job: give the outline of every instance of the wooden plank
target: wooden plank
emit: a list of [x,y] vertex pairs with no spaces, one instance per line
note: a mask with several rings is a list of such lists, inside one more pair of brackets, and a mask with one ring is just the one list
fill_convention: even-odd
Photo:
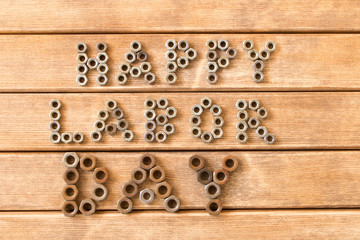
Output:
[[[220,199],[225,209],[284,208],[320,208],[359,207],[358,197],[360,190],[357,186],[360,175],[359,151],[281,151],[241,152],[154,152],[157,162],[166,172],[166,181],[172,185],[174,194],[181,199],[181,209],[204,209],[208,200],[205,196],[203,185],[197,182],[195,172],[188,167],[188,158],[194,154],[198,154],[206,158],[208,169],[215,170],[221,167],[221,160],[227,155],[231,154],[239,160],[239,169],[230,175],[230,182],[221,188],[222,193]],[[63,153],[1,153],[0,158],[0,181],[4,183],[0,192],[1,204],[0,210],[59,210],[64,201],[61,195],[65,183],[61,177],[65,169],[61,161]],[[127,152],[123,153],[115,152],[97,152],[92,154],[97,158],[98,162],[97,166],[105,167],[109,170],[110,178],[106,185],[110,193],[106,200],[97,204],[97,210],[116,210],[116,201],[122,197],[121,185],[130,179],[131,171],[138,166],[138,158],[144,153],[138,152]],[[90,172],[80,171],[80,181],[77,185],[80,191],[78,202],[89,197],[93,183]],[[163,200],[156,198],[152,204],[148,205],[142,204],[138,197],[134,198],[134,209],[163,209]],[[155,184],[149,180],[140,186],[140,189],[150,188],[154,190]],[[85,153],[78,153],[81,157]]]
[[241,31],[250,32],[288,31],[295,32],[305,31],[309,32],[334,31],[359,31],[360,22],[357,17],[357,11],[360,7],[357,1],[346,0],[342,1],[329,0],[313,1],[307,0],[292,2],[287,2],[276,0],[269,2],[256,2],[249,0],[240,1],[233,0],[223,3],[212,0],[179,2],[159,0],[153,1],[149,4],[139,0],[129,2],[112,0],[105,3],[93,0],[87,2],[79,1],[64,2],[59,0],[50,2],[39,0],[37,1],[2,1],[0,5],[0,17],[1,21],[0,33],[50,33],[59,32],[90,33],[95,32],[99,33],[126,32],[132,33],[141,32],[237,32]]
[[141,212],[125,215],[118,213],[109,212],[102,214],[98,214],[87,217],[80,215],[73,218],[67,218],[58,213],[0,213],[0,229],[5,239],[34,239],[38,238],[55,239],[87,239],[91,238],[104,239],[159,239],[160,234],[162,239],[211,239],[215,238],[224,239],[237,239],[241,238],[252,239],[356,239],[360,232],[360,214],[358,210],[299,210],[295,211],[227,211],[216,217],[210,216],[203,212],[195,211],[188,211],[177,214],[158,212]]
[[[359,149],[360,124],[358,107],[360,103],[360,93],[349,93],[338,92],[334,93],[225,93],[180,93],[175,95],[171,93],[107,94],[4,94],[0,95],[2,117],[0,119],[0,151],[26,151],[109,150],[117,150],[121,151],[130,150],[216,150],[255,149]],[[266,145],[262,139],[257,137],[254,130],[248,130],[249,141],[245,144],[239,144],[235,138],[237,131],[235,127],[237,122],[235,104],[238,99],[258,99],[269,112],[269,117],[261,123],[267,127],[268,131],[276,135],[276,145]],[[223,128],[224,133],[223,137],[209,144],[204,143],[190,135],[191,126],[189,120],[192,115],[190,110],[193,104],[198,104],[202,98],[207,96],[212,97],[214,104],[222,105],[225,124]],[[178,116],[170,121],[175,125],[176,131],[165,143],[147,143],[144,139],[145,128],[144,101],[150,97],[156,99],[163,97],[168,98],[171,105],[177,108]],[[116,99],[125,113],[125,118],[129,120],[131,128],[136,136],[132,142],[125,142],[119,133],[113,137],[104,133],[102,141],[98,143],[91,142],[89,135],[94,129],[93,125],[97,118],[97,112],[105,107],[105,102],[110,99]],[[63,106],[61,110],[62,117],[60,122],[62,126],[62,131],[74,132],[79,131],[85,133],[85,140],[83,144],[52,144],[49,139],[50,131],[48,126],[50,122],[49,114],[50,110],[49,101],[54,98],[61,100]],[[212,129],[211,123],[212,117],[208,110],[202,116],[203,122],[201,126],[204,132]],[[249,110],[250,116],[256,116],[255,112]],[[157,110],[158,114],[162,111]]]
[[[207,34],[155,35],[148,35],[0,35],[0,44],[6,46],[0,55],[0,69],[1,73],[0,92],[110,92],[189,91],[298,91],[360,90],[360,81],[357,80],[360,73],[360,35],[356,34],[304,35],[292,35],[274,34],[270,35],[214,34]],[[95,44],[103,40],[109,47],[108,54],[110,58],[108,64],[110,69],[108,86],[102,87],[96,84],[95,80],[97,73],[93,71],[88,72],[89,82],[85,88],[77,85],[75,80],[77,76],[75,69],[77,64],[75,46],[78,41],[83,41],[87,43],[90,57],[96,57]],[[130,42],[137,39],[141,41],[145,50],[149,53],[149,60],[157,77],[157,82],[153,85],[146,85],[142,79],[129,79],[126,85],[120,86],[114,80],[120,64],[124,62],[124,55],[129,49]],[[178,40],[187,39],[192,47],[198,51],[198,58],[192,62],[189,68],[177,71],[178,79],[176,85],[168,85],[165,80],[166,73],[165,45],[166,40],[174,38]],[[205,44],[207,40],[225,38],[229,40],[230,44],[238,50],[238,54],[227,69],[219,72],[219,82],[215,85],[208,84],[206,80],[207,72],[205,67],[207,63],[206,54],[207,50]],[[252,63],[247,57],[247,52],[242,49],[242,42],[246,39],[254,39],[256,49],[263,49],[266,41],[272,40],[277,43],[277,49],[271,56],[270,60],[265,63],[265,80],[261,83],[256,83],[250,78],[253,72]]]

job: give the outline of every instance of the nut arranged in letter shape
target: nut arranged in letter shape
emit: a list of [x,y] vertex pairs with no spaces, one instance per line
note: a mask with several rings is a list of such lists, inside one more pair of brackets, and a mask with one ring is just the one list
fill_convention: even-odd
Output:
[[[125,196],[118,200],[117,207],[118,211],[124,214],[131,213],[133,206],[133,200],[137,195],[141,201],[145,204],[151,204],[154,200],[156,196],[164,200],[164,209],[170,212],[177,212],[180,208],[180,200],[172,194],[172,188],[170,184],[166,181],[166,177],[165,170],[161,166],[156,164],[156,160],[153,154],[143,154],[139,159],[139,166],[134,169],[131,173],[131,180],[123,184],[122,189],[122,194]],[[140,189],[141,185],[148,180],[148,179],[155,183],[155,190],[148,188],[144,189]]]
[[[151,72],[152,66],[148,59],[148,55],[143,49],[141,42],[137,41],[130,42],[130,50],[124,56],[126,61],[119,66],[120,73],[115,76],[115,81],[120,85],[125,85],[130,77],[133,78],[138,78],[143,77],[145,84],[154,84],[156,80],[155,74]],[[139,63],[137,66],[135,65],[138,61]]]
[[[168,73],[166,77],[166,82],[170,85],[171,85],[175,84],[177,80],[177,76],[176,73],[178,70],[187,68],[191,62],[197,58],[197,52],[195,49],[191,48],[187,40],[181,40],[177,43],[175,39],[170,39],[166,41],[165,46],[167,50],[165,54],[165,57],[168,62],[166,65],[166,70]],[[185,52],[183,56],[179,56],[181,52]]]
[[[207,69],[208,74],[206,79],[209,84],[215,84],[218,82],[218,78],[217,73],[219,70],[227,68],[229,65],[231,60],[235,58],[237,54],[237,50],[235,48],[229,47],[229,43],[226,39],[221,39],[217,41],[215,40],[208,40],[206,44],[208,51],[206,55],[208,62],[206,66],[206,71]],[[221,51],[225,53],[221,57]]]
[[[212,100],[207,97],[205,97],[200,100],[200,104],[194,104],[191,110],[193,115],[190,119],[191,128],[190,133],[193,138],[199,138],[205,143],[211,143],[214,139],[218,139],[222,138],[223,134],[222,126],[224,125],[224,121],[221,116],[222,110],[221,106],[214,104]],[[210,131],[204,131],[199,127],[203,121],[201,118],[202,113],[208,108],[213,117],[212,123],[213,127]]]

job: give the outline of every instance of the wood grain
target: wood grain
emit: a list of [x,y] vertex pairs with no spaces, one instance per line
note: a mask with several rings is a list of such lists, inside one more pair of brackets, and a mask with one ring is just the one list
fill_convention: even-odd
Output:
[[[205,196],[203,185],[197,182],[195,172],[188,167],[188,159],[194,154],[198,154],[206,158],[206,166],[212,170],[220,169],[222,159],[229,154],[237,158],[240,164],[238,170],[231,174],[229,183],[221,188],[222,193],[220,199],[225,209],[294,208],[350,208],[359,207],[358,197],[360,193],[358,182],[360,175],[359,151],[263,151],[259,152],[243,151],[236,152],[154,152],[157,162],[166,171],[166,180],[173,186],[173,194],[181,198],[181,209],[204,209],[208,200]],[[63,153],[1,153],[0,158],[0,181],[8,184],[3,184],[0,193],[1,205],[0,210],[59,210],[63,203],[61,193],[65,183],[61,177],[65,169],[61,161]],[[97,204],[97,210],[116,210],[116,201],[122,197],[121,185],[130,179],[131,171],[138,166],[138,158],[144,153],[138,152],[104,152],[91,153],[97,158],[97,166],[108,168],[110,175],[109,181],[105,184],[110,192],[106,200]],[[78,203],[83,199],[89,198],[92,187],[94,183],[91,177],[91,173],[80,170],[80,181],[77,185],[80,191]],[[146,205],[141,203],[137,196],[134,200],[134,209],[163,209],[163,200],[156,198],[152,204]],[[150,188],[154,190],[155,184],[149,180],[140,186],[140,189]],[[78,156],[82,156],[86,153],[80,152]]]
[[[0,151],[30,151],[105,150],[110,151],[118,150],[122,151],[133,150],[193,150],[278,149],[359,149],[360,124],[358,107],[360,103],[360,93],[331,93],[239,93],[180,93],[176,95],[172,93],[106,94],[4,94],[0,95],[2,117],[0,119]],[[268,131],[276,135],[276,145],[266,145],[263,140],[257,137],[254,130],[248,130],[249,141],[245,144],[239,144],[235,138],[237,131],[235,127],[237,122],[235,104],[238,99],[258,99],[269,112],[269,117],[261,123],[267,127]],[[214,103],[222,107],[225,124],[223,128],[224,136],[208,145],[190,136],[191,126],[189,120],[192,115],[190,110],[193,104],[198,104],[202,98],[207,96],[211,97]],[[165,143],[147,143],[144,139],[145,128],[144,101],[150,97],[156,99],[160,97],[166,97],[172,106],[176,107],[179,115],[171,121],[175,126],[175,134],[169,137]],[[119,133],[113,137],[104,133],[102,141],[98,143],[91,142],[89,135],[94,129],[93,125],[97,118],[97,112],[105,107],[105,102],[110,99],[115,99],[125,113],[125,118],[129,120],[131,128],[135,134],[133,142],[125,142]],[[62,117],[60,122],[62,126],[62,131],[74,132],[79,131],[85,133],[85,140],[83,144],[52,144],[49,139],[50,132],[49,127],[50,120],[49,115],[50,110],[49,101],[53,99],[59,99],[63,104],[61,111]],[[204,132],[212,129],[211,123],[212,117],[208,110],[202,116],[203,122],[201,126]],[[256,115],[250,110],[251,117]],[[162,111],[157,110],[158,114]]]
[[[30,239],[44,238],[49,239],[87,239],[91,238],[102,239],[208,239],[289,239],[356,239],[360,232],[360,214],[358,210],[308,210],[288,211],[225,211],[219,216],[215,217],[201,211],[188,211],[175,214],[160,212],[142,212],[125,215],[118,213],[110,212],[102,214],[98,214],[87,217],[80,215],[73,218],[66,218],[60,213],[0,213],[0,229],[5,239],[23,238]],[[22,229],[20,231],[14,229]]]
[[[96,35],[0,35],[0,44],[8,47],[2,48],[0,56],[0,69],[1,75],[0,92],[128,92],[195,91],[323,91],[360,90],[360,82],[358,78],[360,71],[360,35],[356,34],[297,35],[269,34],[264,35],[220,34],[196,34],[164,35],[160,34],[134,35]],[[95,81],[97,72],[93,70],[88,73],[89,83],[85,88],[77,85],[75,80],[77,76],[75,69],[77,64],[75,46],[80,41],[86,42],[89,49],[88,53],[89,57],[96,57],[95,44],[103,40],[109,47],[108,54],[110,58],[108,64],[110,68],[108,86],[98,86]],[[149,53],[149,60],[157,77],[156,85],[148,85],[144,83],[143,78],[139,79],[130,78],[126,85],[119,86],[114,80],[120,64],[124,62],[124,55],[129,49],[130,42],[137,39],[142,42],[143,48]],[[177,40],[186,39],[198,53],[198,58],[192,62],[188,69],[177,70],[178,80],[175,85],[168,85],[165,80],[166,73],[165,45],[166,40],[173,38]],[[231,45],[237,49],[238,54],[227,69],[218,72],[219,82],[215,85],[208,84],[206,80],[207,72],[205,67],[207,63],[206,54],[207,50],[205,44],[207,40],[227,38]],[[266,62],[264,71],[265,79],[263,83],[254,83],[251,77],[253,72],[252,63],[247,57],[247,52],[242,49],[242,42],[246,39],[253,39],[256,49],[263,49],[266,41],[272,40],[277,43],[277,49],[271,56],[270,60]]]
[[129,2],[112,0],[105,3],[93,0],[85,2],[79,0],[66,2],[58,0],[50,2],[40,0],[36,1],[2,1],[0,5],[1,10],[0,17],[1,21],[0,33],[69,33],[102,33],[125,32],[133,33],[140,32],[247,32],[284,32],[288,31],[295,32],[305,31],[310,32],[333,31],[359,31],[360,22],[356,15],[360,7],[357,1],[346,0],[342,1],[329,0],[313,1],[307,0],[291,2],[276,0],[266,2],[246,0],[240,1],[233,0],[224,2],[210,1],[197,1],[193,0],[184,2],[180,1],[158,0],[148,3],[138,0]]

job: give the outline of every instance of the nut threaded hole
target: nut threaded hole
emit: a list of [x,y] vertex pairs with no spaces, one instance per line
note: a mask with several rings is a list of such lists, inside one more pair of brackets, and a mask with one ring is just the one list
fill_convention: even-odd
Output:
[[218,204],[214,202],[215,203],[211,203],[209,207],[210,210],[214,212],[218,210],[219,208]]
[[141,180],[145,177],[144,176],[143,172],[139,171],[136,171],[134,175],[134,178],[137,180]]
[[88,212],[89,211],[93,210],[92,209],[92,205],[90,203],[86,203],[83,205],[83,209]]
[[85,158],[87,159],[84,159],[83,163],[85,167],[91,167],[93,164],[93,160],[89,158]]
[[106,176],[105,172],[100,170],[100,172],[99,170],[96,174],[96,178],[99,180],[103,180]]
[[67,196],[71,197],[74,196],[75,192],[73,188],[69,187],[70,188],[67,188],[65,192]]
[[151,197],[150,193],[146,192],[143,194],[143,198],[146,200],[149,200]]
[[152,159],[149,157],[147,156],[143,158],[142,161],[143,165],[149,166],[152,162]]
[[223,181],[225,179],[226,175],[222,172],[218,172],[216,175],[217,179],[221,181]]
[[210,178],[210,174],[206,171],[202,171],[204,172],[201,172],[200,177],[201,180],[205,180],[204,181],[209,179]]
[[177,204],[177,203],[174,199],[170,199],[168,202],[168,204],[167,204],[169,208],[173,209],[176,208]]
[[73,204],[68,204],[65,206],[65,210],[67,213],[71,213],[75,211],[75,206],[74,208]]
[[129,205],[128,201],[123,201],[120,203],[120,207],[125,210],[126,209],[128,209],[130,205]]
[[67,164],[71,164],[70,165],[75,163],[75,157],[71,155],[69,155],[66,159]]
[[195,167],[196,167],[200,166],[201,162],[202,161],[198,158],[193,158],[191,164]]
[[153,172],[153,176],[155,179],[159,179],[163,176],[162,171],[158,170],[156,170]]
[[235,164],[234,160],[232,159],[228,159],[225,161],[225,165],[229,168],[232,168]]
[[213,185],[211,185],[208,189],[208,193],[211,195],[215,195],[213,194],[217,193],[217,188]]
[[158,191],[161,195],[165,195],[168,191],[168,190],[167,186],[163,185],[159,187],[158,190]]
[[98,197],[102,197],[105,193],[103,189],[101,188],[97,188],[95,191],[95,195]]
[[132,185],[128,185],[125,187],[125,191],[130,194],[134,192],[135,191],[135,187]]
[[75,180],[76,176],[75,172],[71,171],[69,172],[68,172],[66,176],[68,180],[72,181]]

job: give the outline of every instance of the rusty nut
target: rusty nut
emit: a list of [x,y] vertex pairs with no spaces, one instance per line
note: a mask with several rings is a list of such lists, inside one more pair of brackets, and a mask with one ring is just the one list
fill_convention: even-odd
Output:
[[73,185],[77,183],[79,179],[79,173],[76,168],[67,168],[64,173],[63,176],[64,181],[68,184],[71,185]]
[[165,180],[165,171],[160,166],[157,166],[153,167],[150,171],[149,176],[150,180],[156,183],[157,183],[161,182]]
[[89,171],[93,170],[96,166],[96,158],[93,156],[88,154],[84,154],[80,159],[80,168],[85,171]]
[[63,204],[61,209],[63,214],[65,215],[63,216],[70,217],[74,217],[78,211],[78,206],[76,202],[74,201],[65,201],[64,204]]
[[221,193],[221,189],[219,185],[214,182],[210,182],[209,184],[205,185],[205,194],[208,198],[213,199],[217,198]]
[[142,168],[138,167],[139,168],[136,168],[132,171],[131,176],[131,181],[132,181],[137,184],[139,185],[144,182],[146,181],[147,177],[147,171]]
[[172,187],[166,182],[164,181],[160,183],[157,183],[155,188],[155,192],[158,197],[164,199],[171,195]]
[[120,199],[117,202],[117,210],[123,214],[126,214],[131,212],[133,207],[133,203],[132,200],[126,197],[124,197]]
[[224,169],[219,169],[215,171],[214,170],[213,177],[213,181],[218,184],[221,185],[223,185],[228,182],[229,178],[229,173]]
[[220,201],[217,199],[212,199],[214,200],[210,200],[207,204],[206,207],[206,211],[211,215],[218,215],[220,214],[222,210],[222,206]]
[[122,186],[122,191],[123,195],[129,198],[135,197],[138,192],[138,185],[131,181],[129,181],[125,183]]
[[191,168],[195,171],[198,171],[204,168],[205,164],[205,159],[202,157],[198,155],[194,155],[192,156],[191,156],[189,160],[189,164],[190,168]]
[[140,167],[144,169],[145,170],[149,170],[153,168],[155,166],[156,162],[155,157],[153,155],[149,154],[143,154],[139,159],[139,163]]
[[228,172],[232,172],[236,170],[238,166],[238,160],[233,156],[227,156],[223,159],[222,164],[223,169],[224,169]]
[[109,174],[107,170],[105,168],[101,167],[100,168],[96,168],[93,173],[93,177],[96,183],[100,183],[101,184],[105,183],[108,179],[109,178]]
[[68,201],[71,201],[76,199],[79,193],[78,188],[77,189],[76,185],[66,185],[63,189],[62,194],[63,198]]
[[213,178],[213,175],[211,171],[206,168],[204,168],[200,169],[197,173],[197,181],[200,183],[205,185],[211,182]]
[[85,199],[81,201],[79,208],[80,212],[85,216],[88,216],[94,214],[96,209],[96,206],[94,201],[90,199]]

